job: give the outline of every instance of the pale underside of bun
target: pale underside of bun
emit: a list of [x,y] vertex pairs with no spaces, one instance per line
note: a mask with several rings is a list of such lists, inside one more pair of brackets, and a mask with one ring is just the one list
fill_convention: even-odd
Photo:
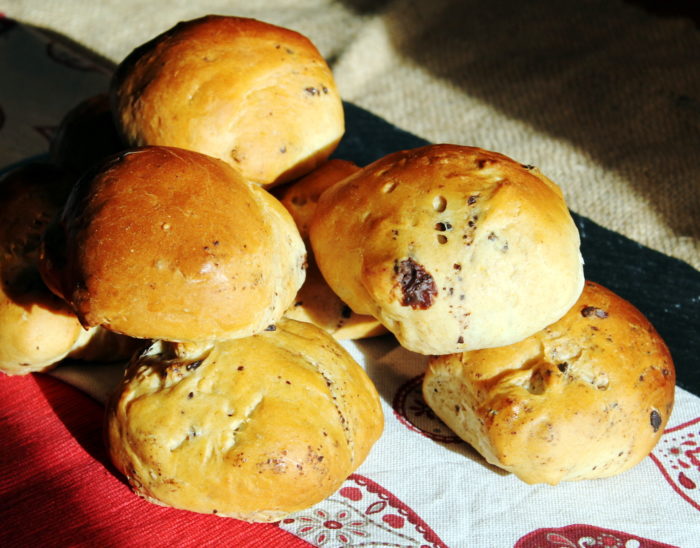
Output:
[[388,155],[323,192],[310,226],[310,239],[318,266],[329,285],[356,313],[376,316],[407,349],[424,354],[443,354],[514,343],[559,319],[578,298],[584,282],[578,232],[558,187],[532,167],[522,165],[502,155],[476,148],[453,145],[433,145]]
[[337,183],[359,171],[360,167],[350,161],[334,158],[324,163],[305,176],[284,186],[275,189],[275,193],[279,198],[281,202],[293,217],[302,237],[307,240],[309,236],[309,227],[313,218],[320,197],[324,192]]
[[323,329],[338,340],[355,340],[373,337],[387,333],[386,328],[373,316],[357,314],[335,294],[325,281],[314,262],[310,260],[306,278],[302,287],[299,291],[292,306],[285,313],[285,317],[311,323]]
[[[293,304],[285,313],[286,317],[315,324],[334,336],[337,340],[349,340],[373,337],[388,332],[377,319],[369,315],[355,313],[347,304],[343,302],[327,284],[310,253],[306,279]],[[281,202],[291,214],[302,237],[308,241],[308,231],[319,199],[323,192],[341,180],[357,172],[360,168],[352,162],[340,159],[331,159],[304,177],[280,188],[277,194]]]
[[174,146],[198,151],[220,159],[235,167],[248,179],[264,186],[271,186],[295,179],[319,165],[333,152],[344,132],[343,107],[330,69],[314,45],[305,37],[293,31],[251,19],[219,16],[208,16],[180,24],[138,48],[120,64],[113,81],[111,91],[116,123],[125,140],[132,146],[151,145]]
[[108,407],[108,446],[114,463],[140,495],[159,504],[251,521],[274,521],[326,498],[361,464],[383,429],[383,417],[376,389],[358,364],[327,334],[312,325],[283,319],[277,328],[251,337],[221,342],[186,359],[174,356],[167,346],[155,346],[131,364],[123,384]]
[[597,284],[588,281],[580,299],[561,320],[523,341],[509,346],[431,358],[423,386],[424,399],[437,415],[458,435],[474,447],[488,462],[511,472],[527,483],[555,483],[613,476],[631,468],[648,455],[662,434],[671,413],[674,399],[675,370],[667,347],[646,318],[628,302]]

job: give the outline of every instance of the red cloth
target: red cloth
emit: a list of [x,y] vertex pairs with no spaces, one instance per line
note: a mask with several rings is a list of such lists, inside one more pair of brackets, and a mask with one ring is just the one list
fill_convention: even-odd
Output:
[[102,439],[103,407],[77,390],[53,378],[41,374],[22,377],[0,376],[0,432],[2,439],[0,446],[0,546],[7,548],[15,546],[89,546],[112,547],[137,546],[159,547],[186,546],[264,546],[309,547],[308,543],[272,524],[250,524],[228,518],[193,513],[154,505],[133,494],[123,478],[111,467]]

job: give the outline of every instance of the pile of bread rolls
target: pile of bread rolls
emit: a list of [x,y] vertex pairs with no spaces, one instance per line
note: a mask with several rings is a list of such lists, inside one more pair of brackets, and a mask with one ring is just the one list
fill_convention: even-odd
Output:
[[406,350],[430,356],[423,389],[427,404],[490,462],[529,482],[554,482],[613,475],[639,462],[657,442],[671,411],[675,378],[672,361],[662,340],[638,310],[607,290],[584,280],[578,233],[559,188],[536,169],[484,149],[446,144],[395,152],[363,168],[340,158],[329,159],[344,133],[343,107],[329,67],[311,41],[296,32],[249,18],[209,16],[179,24],[133,51],[116,69],[109,95],[88,100],[66,116],[51,149],[52,166],[10,173],[0,184],[3,199],[1,324],[0,367],[8,374],[48,370],[69,355],[104,360],[132,355],[123,380],[107,406],[106,437],[111,460],[137,493],[154,503],[251,521],[274,521],[326,498],[362,463],[384,428],[376,387],[338,341],[391,333]]
[[423,382],[423,399],[455,433],[474,447],[488,462],[511,472],[528,483],[553,483],[610,476],[634,466],[651,451],[663,432],[674,403],[675,371],[668,349],[649,321],[631,304],[599,285],[584,281],[578,233],[559,188],[535,168],[482,149],[451,145],[433,145],[388,155],[329,188],[321,196],[310,224],[310,239],[317,262],[328,284],[355,312],[375,316],[406,349],[430,356]]

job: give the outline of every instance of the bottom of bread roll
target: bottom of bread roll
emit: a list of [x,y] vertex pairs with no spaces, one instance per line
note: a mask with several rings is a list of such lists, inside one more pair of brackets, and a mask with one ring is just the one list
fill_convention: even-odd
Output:
[[131,362],[123,382],[107,407],[107,438],[109,453],[117,469],[126,476],[135,493],[156,504],[255,522],[276,521],[293,512],[307,508],[333,494],[364,459],[383,430],[383,416],[377,391],[365,372],[332,337],[313,325],[284,319],[275,328],[258,335],[216,343],[207,350],[187,348],[183,350],[158,342]]

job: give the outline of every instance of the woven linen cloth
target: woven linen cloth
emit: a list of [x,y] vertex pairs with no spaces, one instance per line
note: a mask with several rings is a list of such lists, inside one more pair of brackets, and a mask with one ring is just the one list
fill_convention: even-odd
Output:
[[[180,20],[210,13],[227,13],[254,17],[297,29],[310,37],[331,62],[345,99],[427,140],[484,146],[537,166],[562,186],[573,211],[698,268],[698,139],[700,124],[699,39],[693,22],[681,17],[660,18],[630,4],[615,2],[450,3],[438,0],[428,3],[311,2],[199,2],[14,2],[0,8],[9,19],[0,19],[0,168],[45,154],[50,134],[65,112],[82,98],[104,90],[110,76],[109,66],[145,40]],[[654,452],[633,469],[611,479],[532,487],[492,467],[434,417],[421,398],[419,385],[426,359],[399,348],[390,336],[344,345],[377,385],[386,417],[385,432],[365,463],[328,500],[275,524],[253,524],[154,506],[135,496],[109,463],[101,438],[103,403],[121,372],[118,366],[62,367],[54,376],[0,377],[0,435],[0,546],[415,546],[551,548],[594,546],[623,548],[700,546],[700,397],[679,387],[672,419]],[[700,300],[700,285],[690,271],[683,307],[660,290],[658,310],[698,331],[697,316],[687,314]],[[683,367],[700,366],[691,352],[685,352]],[[352,108],[351,127],[363,112]],[[32,25],[50,31],[37,34]]]

